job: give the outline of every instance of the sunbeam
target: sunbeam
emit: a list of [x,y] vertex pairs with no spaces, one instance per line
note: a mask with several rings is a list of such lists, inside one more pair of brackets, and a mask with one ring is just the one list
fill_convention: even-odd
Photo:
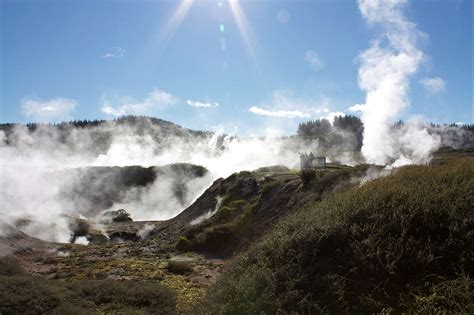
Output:
[[161,39],[165,41],[171,38],[178,28],[187,14],[194,2],[194,0],[182,0],[176,9],[174,13],[167,23],[164,27],[161,33]]
[[258,63],[257,56],[255,50],[255,46],[256,46],[253,34],[250,27],[246,17],[240,5],[238,0],[229,0],[230,7],[235,20],[242,38],[245,44],[247,51],[255,65],[260,74],[260,68]]

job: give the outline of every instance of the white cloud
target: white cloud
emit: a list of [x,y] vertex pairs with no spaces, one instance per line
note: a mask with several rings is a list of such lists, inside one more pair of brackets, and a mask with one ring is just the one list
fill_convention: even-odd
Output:
[[271,101],[262,104],[258,106],[252,106],[249,110],[251,113],[264,116],[286,118],[310,118],[319,119],[324,118],[328,119],[332,122],[333,117],[337,115],[345,115],[341,112],[331,110],[332,106],[332,102],[330,98],[326,96],[323,96],[318,99],[311,99],[298,97],[294,95],[289,91],[276,90],[272,92],[272,97]]
[[324,67],[324,63],[318,55],[314,50],[308,50],[305,54],[305,59],[306,61],[314,71],[319,71],[323,69]]
[[56,98],[44,101],[37,99],[30,99],[26,98],[22,100],[21,105],[22,113],[27,117],[32,118],[36,121],[41,122],[50,122],[62,120],[67,120],[71,118],[71,114],[74,109],[77,105],[77,103],[75,100],[62,98]]
[[217,107],[220,106],[219,103],[215,102],[212,103],[208,102],[203,102],[187,100],[187,104],[192,107],[203,108]]
[[288,23],[290,19],[290,15],[288,11],[284,9],[281,9],[277,14],[277,20],[282,24],[286,24]]
[[256,106],[252,106],[249,110],[249,112],[259,115],[283,118],[310,118],[311,116],[310,114],[299,111],[295,111],[275,110],[267,110],[260,108]]
[[171,94],[161,90],[155,89],[147,95],[146,99],[139,101],[129,97],[121,97],[110,100],[108,96],[103,96],[101,110],[105,114],[113,116],[134,115],[146,115],[153,114],[156,110],[161,110],[170,105],[174,104],[179,100]]
[[424,87],[427,92],[432,94],[444,91],[446,87],[445,81],[442,78],[438,77],[434,77],[432,78],[423,78],[420,82]]
[[106,58],[119,58],[124,56],[126,52],[126,50],[120,47],[115,47],[117,48],[114,48],[108,52],[107,52],[101,57]]

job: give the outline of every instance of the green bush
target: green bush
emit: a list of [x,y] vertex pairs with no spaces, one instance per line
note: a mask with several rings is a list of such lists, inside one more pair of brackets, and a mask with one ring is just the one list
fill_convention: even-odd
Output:
[[175,295],[171,290],[155,282],[149,281],[145,282],[129,281],[99,280],[84,280],[86,281],[76,282],[68,287],[78,292],[85,300],[94,302],[97,305],[106,305],[108,309],[115,310],[120,310],[125,307],[137,310],[141,310],[151,314],[160,313],[173,313],[175,305]]
[[420,312],[433,313],[445,312],[474,313],[472,294],[474,269],[474,161],[437,166],[407,166],[396,171],[393,175],[370,182],[361,187],[355,187],[329,197],[311,207],[303,209],[277,226],[270,235],[232,262],[208,295],[206,303],[207,313],[341,313]]
[[240,199],[232,201],[230,198],[225,198],[222,202],[222,204],[216,213],[212,217],[193,227],[187,232],[186,236],[181,236],[176,243],[177,250],[186,251],[191,250],[216,253],[222,250],[229,245],[229,241],[234,237],[237,230],[245,221],[249,214],[249,209],[245,200]]
[[313,169],[306,169],[302,170],[298,173],[303,185],[303,188],[308,189],[311,185],[311,184],[316,178],[317,174],[315,170]]
[[61,292],[39,280],[28,276],[0,276],[0,314],[41,314],[53,312],[61,303]]
[[402,304],[404,308],[418,314],[431,314],[442,313],[447,310],[459,314],[468,312],[472,314],[473,310],[474,292],[474,281],[464,274],[460,274],[456,279],[452,280],[443,281],[435,285],[428,283],[425,287],[417,288],[402,298]]
[[166,267],[169,272],[176,274],[186,274],[194,272],[192,267],[189,263],[185,261],[169,260],[167,263],[167,267]]
[[11,257],[0,257],[0,276],[4,276],[19,275],[24,274],[24,270],[23,269],[15,258]]
[[172,290],[153,281],[138,282],[134,281],[100,280],[77,280],[65,282],[58,280],[49,280],[22,272],[13,259],[1,258],[0,265],[0,314],[97,314],[99,309],[106,312],[129,314],[133,312],[155,314],[169,314],[175,312],[176,301],[175,294]]
[[218,251],[223,248],[232,237],[234,233],[235,228],[235,224],[231,223],[227,223],[225,224],[221,224],[214,226],[206,228],[196,237],[196,246],[199,250],[213,252]]
[[230,222],[234,220],[243,213],[246,203],[244,200],[238,200],[226,203],[225,199],[222,205],[214,215],[211,220],[216,223],[226,223]]
[[181,251],[186,251],[190,249],[191,249],[192,245],[190,240],[185,236],[180,236],[176,244],[176,248]]
[[274,166],[261,167],[253,171],[256,172],[263,172],[270,173],[268,172],[281,173],[290,172],[290,169],[287,167],[283,165],[272,165]]

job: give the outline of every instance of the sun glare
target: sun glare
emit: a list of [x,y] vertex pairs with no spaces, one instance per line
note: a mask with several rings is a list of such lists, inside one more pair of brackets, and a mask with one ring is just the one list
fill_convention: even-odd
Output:
[[257,68],[258,71],[260,71],[255,50],[255,40],[247,19],[240,5],[238,0],[229,0],[229,4],[233,15],[246,48],[249,55]]
[[[260,73],[260,68],[257,59],[256,48],[255,50],[256,44],[253,34],[245,14],[238,0],[227,0],[228,3],[237,26],[246,50],[249,56],[257,69]],[[173,14],[161,32],[161,39],[166,42],[170,39],[177,30],[188,13],[195,0],[183,0],[180,1]],[[224,36],[221,39],[221,47],[224,51],[226,48],[226,42]],[[224,33],[225,28],[223,24],[219,24],[219,29],[221,33]],[[220,8],[224,5],[224,1],[218,1],[217,4]]]
[[190,9],[194,2],[194,0],[182,0],[174,12],[172,16],[161,32],[161,36],[162,40],[166,40],[170,39],[179,27],[182,22],[188,13]]

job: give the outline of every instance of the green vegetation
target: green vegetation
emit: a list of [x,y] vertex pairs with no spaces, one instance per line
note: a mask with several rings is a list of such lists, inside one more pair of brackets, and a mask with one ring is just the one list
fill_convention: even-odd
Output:
[[231,240],[235,235],[235,231],[236,233],[246,221],[251,211],[244,200],[238,200],[230,201],[231,198],[227,197],[223,201],[220,207],[214,215],[213,217],[197,225],[189,230],[186,236],[179,237],[176,247],[181,250],[190,250],[208,252],[218,252],[228,245]]
[[291,170],[287,167],[283,165],[272,165],[274,166],[261,167],[253,171],[259,173],[259,172],[264,173],[262,172],[269,173],[284,173],[291,172]]
[[234,259],[209,293],[205,304],[207,313],[404,313],[474,313],[474,165],[472,161],[451,161],[447,164],[434,166],[407,166],[396,171],[393,175],[372,181],[363,186],[345,189],[324,199],[321,203],[310,203],[282,222],[260,242],[256,244],[246,253]]
[[303,188],[308,189],[311,185],[311,184],[316,177],[317,175],[316,170],[312,169],[304,169],[299,172],[299,176],[302,182]]
[[[348,186],[352,185],[351,177],[361,176],[366,170],[367,166],[352,167],[330,164],[325,171],[319,171],[309,170],[312,176],[306,182],[301,179],[296,171],[289,171],[279,167],[263,168],[253,172],[243,172],[237,173],[224,180],[218,182],[208,191],[215,191],[219,196],[223,196],[222,202],[216,212],[209,218],[197,224],[187,228],[177,241],[176,248],[181,251],[190,251],[203,252],[224,257],[232,255],[236,252],[244,250],[271,229],[282,218],[294,212],[308,204],[319,201],[332,191],[343,189]],[[215,207],[209,203],[208,208]],[[274,172],[268,174],[269,169]]]
[[[181,313],[197,313],[201,304],[203,313],[352,313],[419,313],[426,314],[449,313],[474,313],[474,163],[471,150],[436,152],[431,166],[409,166],[395,170],[391,176],[380,178],[360,186],[358,179],[364,176],[369,167],[375,173],[382,169],[369,165],[347,166],[329,163],[325,171],[316,171],[307,184],[297,171],[278,166],[237,173],[226,179],[219,179],[190,207],[173,220],[157,223],[156,233],[149,239],[137,242],[97,244],[86,246],[64,245],[55,252],[21,252],[18,257],[29,271],[43,276],[33,276],[23,271],[14,259],[0,257],[0,314],[33,313],[69,314],[98,313],[102,314]],[[118,225],[108,235],[125,238],[128,232],[135,235],[132,222],[125,228]],[[185,178],[199,169],[177,164],[172,166]],[[78,232],[88,227],[77,225]]]
[[189,263],[185,261],[173,260],[169,260],[166,267],[169,272],[176,274],[188,274],[193,272],[193,268],[192,267]]
[[24,271],[16,260],[10,257],[3,257],[1,258],[0,259],[0,276],[6,276],[21,275],[25,273]]
[[176,302],[175,293],[170,289],[154,281],[137,282],[128,280],[124,281],[108,280],[74,280],[70,281],[50,280],[26,274],[15,261],[9,258],[0,258],[0,314],[71,314],[119,313],[148,314],[169,314],[175,312]]

